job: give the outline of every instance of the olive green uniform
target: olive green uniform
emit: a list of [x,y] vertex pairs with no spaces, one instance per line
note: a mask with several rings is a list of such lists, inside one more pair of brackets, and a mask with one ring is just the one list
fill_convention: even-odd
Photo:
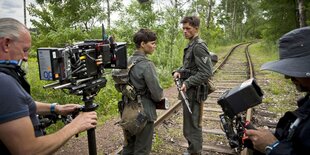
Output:
[[[200,123],[202,116],[202,108],[201,104],[207,97],[207,92],[201,93],[203,92],[198,92],[198,87],[199,89],[202,84],[206,85],[207,81],[212,75],[212,64],[211,60],[206,44],[198,37],[194,37],[190,42],[184,50],[183,61],[183,66],[178,70],[186,70],[190,72],[190,76],[183,81],[186,86],[186,94],[187,94],[192,114],[190,114],[183,100],[183,133],[188,142],[189,147],[188,148],[188,153],[198,153],[198,154],[202,152],[202,144],[203,140],[202,135],[202,128]],[[199,96],[198,94],[204,94],[204,96]]]
[[130,64],[134,61],[143,59],[133,67],[130,72],[130,81],[133,86],[140,92],[143,108],[148,120],[146,125],[142,131],[133,136],[125,132],[125,134],[127,141],[127,145],[124,146],[122,154],[130,154],[139,155],[137,154],[145,155],[149,154],[151,150],[153,134],[154,130],[154,122],[157,118],[155,102],[159,102],[163,97],[163,90],[160,85],[155,68],[155,65],[148,59],[144,53],[137,51],[129,59],[128,63]]

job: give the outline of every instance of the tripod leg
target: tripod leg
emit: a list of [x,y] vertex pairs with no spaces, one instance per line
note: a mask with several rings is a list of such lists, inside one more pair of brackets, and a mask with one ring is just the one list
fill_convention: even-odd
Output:
[[89,155],[97,155],[96,143],[95,128],[93,128],[88,130],[87,129],[88,141]]

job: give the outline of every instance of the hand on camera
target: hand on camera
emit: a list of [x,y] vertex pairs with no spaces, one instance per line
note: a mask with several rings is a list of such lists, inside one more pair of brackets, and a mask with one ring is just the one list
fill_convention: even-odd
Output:
[[70,124],[74,127],[73,128],[77,129],[77,132],[75,133],[79,133],[87,130],[93,128],[95,128],[97,124],[97,113],[94,111],[90,111],[92,112],[80,112],[78,116],[74,119],[72,121]]
[[269,130],[265,129],[250,130],[246,129],[246,132],[245,132],[249,139],[251,139],[251,140],[253,144],[255,149],[263,153],[265,152],[265,150],[266,146],[271,144],[278,140],[277,139]]
[[56,113],[60,115],[67,116],[65,115],[71,114],[76,111],[81,107],[81,105],[75,104],[67,104],[63,105],[56,105],[55,110]]

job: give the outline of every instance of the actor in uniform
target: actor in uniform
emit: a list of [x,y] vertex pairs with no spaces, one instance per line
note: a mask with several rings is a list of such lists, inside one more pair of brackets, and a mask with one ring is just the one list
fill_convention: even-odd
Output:
[[188,46],[184,49],[183,62],[183,66],[176,70],[173,74],[174,79],[178,78],[182,79],[183,83],[181,89],[183,91],[187,94],[190,106],[192,113],[190,113],[185,104],[184,100],[182,100],[183,104],[183,132],[184,136],[188,142],[188,148],[186,154],[202,154],[202,144],[203,140],[202,135],[202,127],[201,125],[203,109],[203,103],[207,97],[207,83],[208,79],[212,77],[212,64],[209,52],[205,42],[199,38],[198,33],[200,21],[198,17],[194,16],[190,16],[188,17],[184,17],[181,22],[183,25],[183,31],[185,38],[189,40]]
[[297,102],[298,108],[294,111],[286,112],[284,116],[279,121],[277,125],[275,134],[273,134],[268,130],[264,129],[252,130],[247,130],[246,133],[253,143],[255,149],[267,155],[302,155],[309,154],[310,150],[310,101],[309,97],[310,87],[310,27],[305,27],[293,30],[282,36],[279,41],[279,55],[280,60],[264,64],[261,69],[274,71],[283,74],[286,78],[290,78],[292,82],[296,85],[297,90],[308,94]]
[[133,61],[139,61],[130,71],[130,81],[136,90],[138,90],[141,95],[141,101],[147,118],[147,122],[145,126],[142,131],[134,135],[132,135],[124,130],[124,132],[127,143],[123,148],[122,154],[146,155],[150,153],[151,149],[154,130],[154,122],[157,118],[156,109],[156,102],[163,100],[163,90],[160,85],[155,68],[155,66],[153,62],[147,58],[147,55],[152,54],[156,47],[156,40],[157,38],[155,33],[148,29],[140,29],[134,36],[134,42],[136,47],[136,51],[134,53],[129,59],[128,64],[132,64]]

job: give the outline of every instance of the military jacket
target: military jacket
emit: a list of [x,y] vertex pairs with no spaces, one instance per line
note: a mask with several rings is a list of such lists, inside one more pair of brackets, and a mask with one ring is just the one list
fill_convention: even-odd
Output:
[[[276,129],[275,135],[279,141],[280,143],[271,151],[269,155],[302,155],[309,154],[310,152],[310,116],[309,118],[310,112],[310,103],[309,94],[299,102],[298,101],[298,106],[299,106],[296,110],[292,112],[288,112],[280,119]],[[288,138],[289,133],[290,135],[289,129],[291,125],[296,119],[296,118],[300,118],[301,120],[300,122],[293,133],[291,138]]]
[[189,78],[184,81],[185,84],[187,89],[201,85],[202,83],[206,83],[208,78],[212,77],[212,63],[208,49],[204,41],[197,36],[190,41],[188,45],[184,50],[183,61],[183,65],[180,69],[189,70],[191,74]]
[[156,72],[154,63],[148,59],[144,53],[137,51],[129,58],[129,64],[130,64],[134,61],[142,59],[144,60],[138,63],[131,69],[130,74],[130,83],[134,86],[136,90],[141,93],[143,107],[146,114],[149,119],[149,121],[154,121],[157,119],[156,108],[156,102],[159,102],[163,97],[163,90],[160,85],[157,74]]

